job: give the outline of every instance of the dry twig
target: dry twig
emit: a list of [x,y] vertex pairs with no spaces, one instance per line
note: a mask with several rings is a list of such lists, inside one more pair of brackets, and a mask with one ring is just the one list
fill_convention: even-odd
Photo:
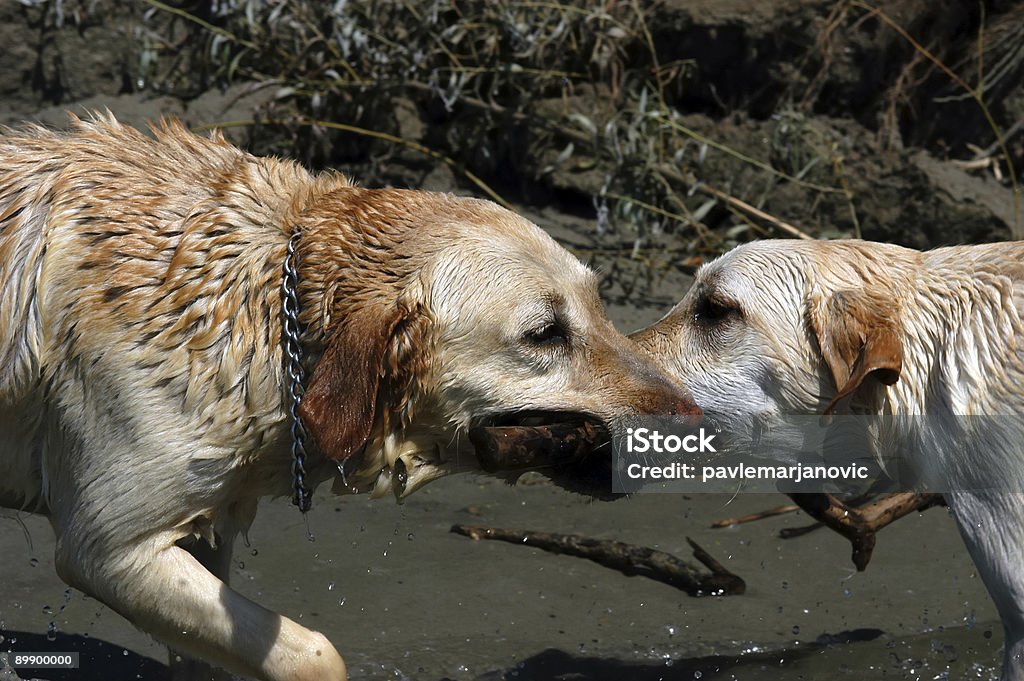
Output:
[[666,552],[610,540],[601,540],[582,536],[470,525],[453,525],[451,531],[475,540],[488,539],[535,547],[554,553],[584,558],[631,576],[644,576],[671,585],[695,597],[711,595],[739,595],[745,593],[745,581],[728,570],[691,539],[687,538],[696,559],[711,571],[705,574],[698,568]]
[[710,528],[724,528],[747,523],[794,512],[801,509],[798,505],[783,505],[763,511],[717,521],[711,524]]
[[877,532],[889,524],[915,511],[922,511],[945,502],[941,494],[921,494],[910,492],[902,492],[887,496],[859,507],[850,507],[831,494],[817,493],[793,494],[789,495],[804,511],[823,524],[848,539],[852,546],[852,559],[858,571],[863,571],[870,561],[876,541]]

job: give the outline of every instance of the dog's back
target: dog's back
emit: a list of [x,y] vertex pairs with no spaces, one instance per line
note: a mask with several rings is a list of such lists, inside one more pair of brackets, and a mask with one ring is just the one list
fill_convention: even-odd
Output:
[[1012,241],[977,245],[944,247],[924,252],[923,266],[929,270],[958,270],[968,276],[976,275],[980,273],[988,273],[1008,278],[1012,282],[1014,289],[1014,297],[1019,301],[1024,301],[1024,241]]
[[[54,160],[45,158],[44,143],[32,148],[15,138],[0,138],[0,288],[3,292],[0,302],[0,395],[0,415],[13,405],[23,401],[38,384],[41,331],[39,315],[38,282],[45,251],[45,224],[55,178],[60,167]],[[40,135],[39,142],[50,141]]]
[[60,172],[65,166],[50,150],[57,138],[41,129],[31,129],[20,135],[10,135],[0,138],[0,295],[0,449],[0,506],[35,509],[41,507],[44,486],[36,434],[42,413],[41,370],[42,331],[39,284],[46,248],[46,225],[53,201],[54,186]]
[[[40,305],[46,283],[44,269],[47,252],[63,261],[70,247],[81,246],[79,257],[91,259],[91,266],[82,266],[79,273],[60,272],[60,279],[83,286],[107,280],[117,267],[116,254],[130,229],[151,228],[154,238],[167,225],[167,214],[185,215],[199,197],[195,192],[160,192],[160,185],[191,185],[197,190],[215,174],[214,164],[225,166],[239,162],[237,149],[182,134],[177,126],[166,126],[158,130],[158,142],[112,120],[100,119],[86,122],[75,120],[72,132],[61,134],[39,127],[3,131],[0,141],[0,284],[4,292],[0,306],[0,406],[16,404],[30,396],[40,382],[43,334]],[[132,224],[108,207],[133,207],[137,214]]]
[[[152,352],[166,363],[171,351],[189,345],[186,359],[194,379],[186,386],[167,386],[196,399],[196,386],[214,385],[205,376],[252,348],[224,349],[235,340],[229,327],[240,318],[255,328],[266,328],[267,321],[238,308],[245,296],[228,294],[232,287],[243,289],[252,273],[242,270],[237,254],[262,249],[283,250],[280,216],[319,184],[297,164],[252,157],[221,139],[196,137],[174,122],[155,127],[151,138],[108,117],[75,122],[69,132],[58,133],[37,127],[2,131],[0,138],[0,391],[0,505],[43,510],[46,505],[46,461],[56,447],[47,445],[47,412],[57,404],[73,413],[89,408],[89,398],[75,399],[69,385],[110,363],[120,376],[153,374],[158,366],[146,350],[159,345],[169,352]],[[131,399],[120,387],[82,383],[109,393],[109,399]],[[253,260],[280,263],[280,257]],[[215,299],[224,309],[210,307]]]

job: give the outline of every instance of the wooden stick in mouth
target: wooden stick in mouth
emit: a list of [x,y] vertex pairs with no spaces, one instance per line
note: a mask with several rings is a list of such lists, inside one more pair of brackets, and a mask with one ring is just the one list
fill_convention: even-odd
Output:
[[602,429],[588,422],[578,423],[566,423],[536,426],[496,426],[472,428],[469,434],[482,468],[488,472],[524,470],[571,464],[581,461],[601,447],[608,447],[608,437]]

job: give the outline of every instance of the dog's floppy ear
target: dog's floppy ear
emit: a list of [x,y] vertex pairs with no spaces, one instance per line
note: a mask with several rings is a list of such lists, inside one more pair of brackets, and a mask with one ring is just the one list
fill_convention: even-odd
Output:
[[838,392],[825,410],[825,415],[833,413],[841,400],[857,391],[867,377],[871,376],[886,385],[896,384],[902,368],[902,348],[899,325],[883,301],[873,299],[862,291],[839,291],[823,299],[811,300],[809,317],[812,330],[816,337],[823,357],[830,370]]
[[341,323],[327,342],[327,348],[314,370],[299,408],[300,417],[320,451],[332,460],[343,461],[364,446],[372,432],[387,354],[397,332],[413,313],[398,304],[389,309],[377,305],[364,308]]

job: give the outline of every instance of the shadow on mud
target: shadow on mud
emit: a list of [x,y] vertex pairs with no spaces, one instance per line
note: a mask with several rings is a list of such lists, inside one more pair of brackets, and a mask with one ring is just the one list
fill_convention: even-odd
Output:
[[509,670],[494,672],[478,677],[476,681],[614,681],[692,681],[698,679],[737,678],[726,674],[750,669],[767,670],[781,668],[799,658],[817,654],[822,650],[831,646],[876,640],[885,634],[880,629],[863,628],[831,634],[823,634],[812,644],[796,649],[757,650],[742,655],[701,657],[673,660],[671,664],[661,663],[641,663],[610,658],[576,656],[560,650],[548,649],[528,659]]

